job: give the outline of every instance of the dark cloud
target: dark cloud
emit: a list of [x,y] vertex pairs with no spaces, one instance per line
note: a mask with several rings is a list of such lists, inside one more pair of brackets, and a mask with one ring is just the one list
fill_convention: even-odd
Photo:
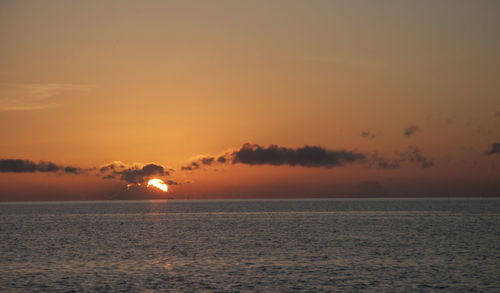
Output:
[[494,117],[499,118],[500,118],[500,111],[496,111],[494,114]]
[[143,183],[152,177],[157,176],[168,176],[170,171],[166,171],[164,167],[160,165],[152,163],[147,164],[143,166],[139,165],[134,165],[128,166],[121,162],[117,161],[100,167],[99,170],[104,179],[112,179],[118,177],[123,180],[129,183]]
[[393,160],[389,160],[377,154],[367,154],[351,150],[330,150],[320,146],[307,146],[296,148],[281,147],[276,145],[271,145],[266,147],[255,144],[246,143],[240,149],[231,151],[217,157],[207,156],[202,157],[180,168],[189,171],[200,169],[202,165],[223,164],[227,163],[253,165],[273,165],[278,166],[282,165],[310,167],[324,167],[328,168],[356,162],[364,163],[380,169],[399,169],[402,163],[417,163],[423,168],[428,168],[434,165],[433,160],[424,156],[419,148],[410,146],[408,151],[399,154],[399,157]]
[[253,165],[281,165],[311,167],[332,167],[364,160],[366,155],[358,152],[343,150],[329,150],[319,146],[306,146],[299,148],[290,148],[273,145],[266,147],[261,146],[257,144],[252,144],[246,143],[240,149],[228,152],[222,155],[216,157],[210,156],[205,156],[195,160],[187,165],[181,167],[181,170],[194,170],[198,169],[203,165],[211,165],[216,163],[223,164],[227,163]]
[[172,180],[166,180],[166,184],[169,185],[180,185],[180,183]]
[[486,152],[485,154],[487,155],[500,154],[500,143],[496,142],[491,144],[491,148],[487,151]]
[[65,168],[63,169],[65,173],[79,174],[81,169],[79,168],[69,166],[65,166],[67,167],[63,167]]
[[213,157],[203,157],[205,158],[201,158],[200,160],[202,163],[202,164],[206,165],[210,165],[215,162],[215,158]]
[[377,136],[375,134],[368,131],[365,131],[361,132],[361,137],[369,139],[373,139]]
[[364,160],[366,155],[358,152],[343,150],[329,150],[319,146],[306,146],[296,149],[271,145],[267,147],[263,147],[259,145],[246,143],[238,150],[232,152],[232,164],[262,165],[266,164],[273,165],[284,165],[310,167],[332,167]]
[[415,125],[412,125],[408,127],[404,130],[403,135],[407,137],[411,136],[412,135],[420,129],[419,126]]
[[181,170],[189,171],[198,169],[200,168],[200,164],[197,162],[194,161],[192,162],[188,165],[184,166],[181,166]]
[[99,170],[101,173],[105,173],[110,172],[121,169],[125,169],[126,168],[125,164],[119,161],[116,161],[100,167]]
[[15,172],[20,173],[27,172],[31,172],[40,171],[38,170],[37,169],[37,164],[31,161],[15,159],[3,159],[1,160],[0,161],[0,172]]
[[167,169],[160,165],[154,163],[144,164],[138,164],[128,165],[121,162],[117,161],[95,168],[88,168],[84,169],[76,167],[58,165],[49,161],[41,161],[37,163],[29,160],[13,159],[0,159],[0,173],[10,172],[21,173],[33,173],[40,172],[45,173],[88,174],[93,174],[105,179],[119,179],[124,181],[130,185],[140,185],[153,177],[162,177],[168,185],[180,185],[180,183],[172,180],[166,180],[165,176],[169,176],[173,169]]
[[127,182],[132,183],[142,183],[148,179],[153,176],[164,176],[164,167],[154,164],[148,164],[141,168],[139,167],[134,167],[126,169],[122,171],[116,172],[121,175],[121,179]]
[[45,161],[41,161],[37,163],[29,160],[11,159],[0,159],[0,172],[32,173],[37,172],[60,172],[72,174],[86,174],[91,171],[96,172],[105,179],[109,179],[119,177],[121,179],[130,183],[142,183],[149,177],[157,175],[160,176],[169,176],[169,171],[164,170],[164,167],[153,163],[142,166],[134,165],[128,166],[121,162],[114,162],[97,168],[84,169],[71,166],[64,166],[58,165],[52,162]]
[[85,173],[85,170],[80,168],[69,166],[63,166],[57,165],[53,162],[41,161],[37,163],[29,160],[13,159],[0,159],[0,172],[10,172],[23,173],[46,172],[61,172],[74,174],[78,174]]

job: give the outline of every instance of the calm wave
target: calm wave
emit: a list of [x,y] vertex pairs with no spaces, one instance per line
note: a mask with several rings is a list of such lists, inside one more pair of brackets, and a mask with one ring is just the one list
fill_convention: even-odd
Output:
[[5,291],[149,291],[165,290],[188,291],[240,291],[247,290],[270,291],[465,291],[471,290],[499,292],[500,286],[500,199],[471,200],[456,199],[452,200],[288,200],[125,202],[32,203],[0,203],[0,290]]

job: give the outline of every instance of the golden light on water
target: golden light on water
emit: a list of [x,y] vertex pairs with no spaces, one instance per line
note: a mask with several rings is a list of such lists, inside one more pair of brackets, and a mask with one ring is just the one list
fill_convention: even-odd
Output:
[[148,187],[152,186],[157,188],[165,192],[169,191],[168,190],[168,186],[163,180],[154,178],[148,181],[147,186]]

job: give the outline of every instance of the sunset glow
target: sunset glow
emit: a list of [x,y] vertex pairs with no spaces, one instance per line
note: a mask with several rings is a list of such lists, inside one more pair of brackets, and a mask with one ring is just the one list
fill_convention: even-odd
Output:
[[37,1],[8,0],[0,2],[0,138],[0,201],[154,199],[165,195],[147,187],[150,179],[164,180],[150,185],[164,191],[169,184],[168,197],[177,199],[352,197],[377,196],[395,197],[500,195],[500,105],[498,81],[500,74],[499,1],[350,1],[112,1],[92,5],[82,1]]
[[168,186],[163,180],[159,179],[152,179],[148,181],[147,187],[148,187],[152,186],[157,188],[165,192],[169,191],[168,190]]

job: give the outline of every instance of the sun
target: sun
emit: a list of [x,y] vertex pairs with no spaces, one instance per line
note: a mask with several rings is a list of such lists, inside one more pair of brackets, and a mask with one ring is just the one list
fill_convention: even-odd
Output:
[[163,180],[154,178],[148,181],[147,186],[148,187],[152,186],[157,188],[165,192],[169,191],[168,190],[168,186]]

